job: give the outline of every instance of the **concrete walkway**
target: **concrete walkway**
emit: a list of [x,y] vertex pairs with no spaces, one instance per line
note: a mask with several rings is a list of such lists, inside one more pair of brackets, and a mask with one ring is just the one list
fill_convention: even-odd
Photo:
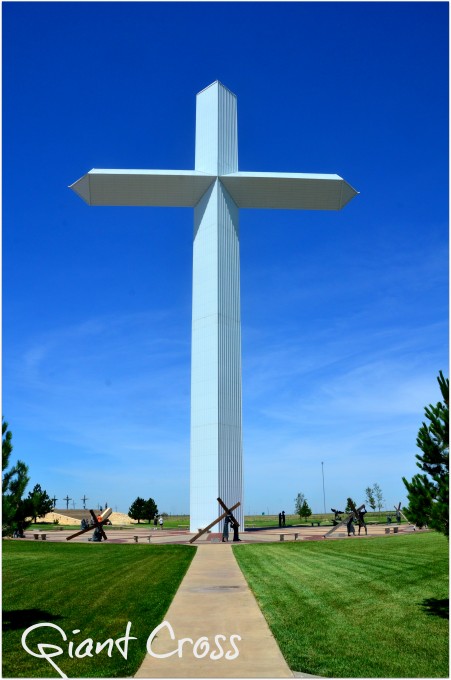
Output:
[[[187,642],[183,643],[181,659],[177,654],[161,659],[147,655],[135,678],[293,678],[293,674],[288,667],[250,590],[233,555],[231,544],[220,544],[213,545],[199,545],[192,563],[178,590],[165,618],[174,631],[175,640],[171,639],[170,632],[167,626],[161,629],[151,644],[153,653],[162,654],[177,650],[177,642],[183,638],[191,638],[195,644],[200,637],[207,637],[210,648],[204,658],[196,658],[193,653],[193,644]],[[223,634],[226,639],[219,638],[224,654],[219,660],[210,659],[212,653],[220,654],[220,650],[215,643],[215,636]],[[234,644],[238,651],[238,656],[230,640],[232,635],[238,635],[242,639],[234,638]],[[207,650],[199,644],[196,654],[200,655]],[[224,655],[228,652],[237,658],[227,660]]]

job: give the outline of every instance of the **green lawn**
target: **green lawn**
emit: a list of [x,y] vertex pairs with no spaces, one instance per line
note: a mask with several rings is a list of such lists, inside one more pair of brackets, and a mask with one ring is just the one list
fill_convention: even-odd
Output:
[[[66,632],[68,640],[64,642],[60,632],[49,628],[39,629],[29,634],[27,642],[31,650],[37,652],[37,644],[41,642],[56,644],[64,649],[64,654],[53,658],[67,677],[129,677],[135,673],[145,656],[147,637],[162,620],[195,553],[196,548],[185,546],[167,546],[45,543],[12,541],[3,541],[3,677],[61,677],[47,660],[35,658],[25,652],[21,644],[22,633],[27,628],[39,622],[54,623]],[[94,643],[124,637],[128,620],[133,623],[130,634],[139,638],[130,641],[127,661],[123,658],[115,646],[110,659],[107,648],[97,656],[71,659],[68,655],[68,644],[74,642],[74,651],[82,641],[92,637]],[[79,653],[84,655],[88,650],[89,642]],[[77,629],[81,630],[77,635],[71,632]]]
[[448,542],[441,534],[425,533],[390,538],[386,537],[358,540],[243,545],[234,547],[234,553],[245,576],[291,669],[328,677],[366,678],[371,677],[448,677]]

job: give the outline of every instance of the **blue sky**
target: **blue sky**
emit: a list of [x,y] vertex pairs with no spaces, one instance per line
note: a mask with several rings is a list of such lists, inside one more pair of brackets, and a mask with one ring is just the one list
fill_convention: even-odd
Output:
[[28,462],[32,484],[39,483],[60,500],[68,494],[80,508],[82,496],[125,512],[137,495],[155,498],[161,512],[189,512],[189,440],[192,238],[193,210],[169,208],[90,208],[66,187],[92,168],[194,169],[195,94],[218,79],[238,96],[239,170],[338,173],[361,193],[342,212],[240,211],[245,513],[293,511],[296,493],[303,491],[314,511],[323,511],[321,461],[324,465],[326,508],[342,506],[348,496],[362,503],[366,486],[378,482],[389,508],[406,498],[401,477],[415,474],[416,435],[424,416],[424,406],[439,399],[437,371],[448,370],[448,2],[358,3],[177,3],[3,2],[3,412],[13,433],[14,456]]

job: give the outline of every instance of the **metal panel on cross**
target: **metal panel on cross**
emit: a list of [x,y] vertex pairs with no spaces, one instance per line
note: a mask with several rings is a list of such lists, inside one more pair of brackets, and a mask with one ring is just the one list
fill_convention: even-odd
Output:
[[115,170],[93,169],[70,187],[90,206],[131,206],[156,207],[160,206],[179,207],[194,207],[209,187],[215,180],[215,176],[195,171],[148,170]]
[[241,208],[248,208],[326,210],[339,210],[354,197],[357,193],[350,185],[337,175],[304,174],[298,173],[263,173],[237,172],[221,177],[221,181],[228,190],[236,204]]

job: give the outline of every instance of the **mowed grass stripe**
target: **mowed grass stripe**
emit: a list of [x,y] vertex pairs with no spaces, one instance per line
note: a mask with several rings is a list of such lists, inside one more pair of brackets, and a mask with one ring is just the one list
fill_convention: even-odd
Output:
[[359,541],[352,539],[335,541],[245,545],[234,548],[237,560],[291,669],[331,677],[448,677],[448,620],[437,614],[438,604],[448,597],[448,542],[443,536],[429,533]]
[[[124,636],[128,620],[132,622],[131,635],[139,638],[130,642],[127,661],[115,648],[110,659],[106,650],[97,656],[71,659],[66,653],[54,659],[68,677],[128,677],[134,674],[145,656],[147,637],[162,620],[195,553],[196,548],[185,546],[160,546],[130,545],[34,543],[14,541],[3,541],[3,677],[60,677],[47,661],[29,656],[21,646],[21,636],[25,629],[38,622],[51,622],[63,629],[69,640],[65,644],[58,632],[50,629],[41,629],[29,635],[28,645],[36,651],[36,642],[44,642],[59,645],[66,651],[70,640],[76,644],[90,637],[96,642],[103,642],[109,638],[117,639]],[[74,629],[80,629],[80,634],[72,635]]]

